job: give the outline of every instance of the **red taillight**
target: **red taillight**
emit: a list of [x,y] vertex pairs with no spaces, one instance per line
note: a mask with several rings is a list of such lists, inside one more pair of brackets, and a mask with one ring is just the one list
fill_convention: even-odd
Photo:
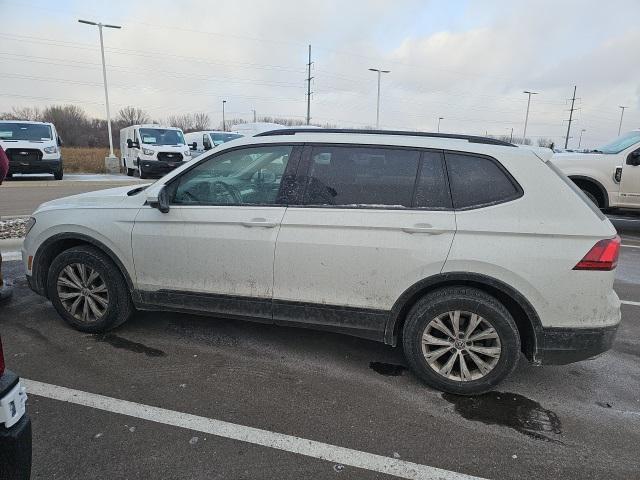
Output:
[[4,357],[3,352],[1,338],[0,340],[0,374],[1,376],[4,372],[5,368]]
[[618,259],[621,241],[620,237],[616,236],[615,238],[602,240],[598,241],[584,257],[574,268],[574,270],[594,270],[609,271],[615,269]]

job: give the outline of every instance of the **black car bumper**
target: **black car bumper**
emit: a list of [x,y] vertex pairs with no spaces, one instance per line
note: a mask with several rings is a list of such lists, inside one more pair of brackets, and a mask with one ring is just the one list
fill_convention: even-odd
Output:
[[[26,412],[19,421],[7,429],[4,424],[0,425],[0,479],[15,480],[27,480],[30,478],[32,455],[32,442],[31,421]],[[19,379],[15,374],[6,370],[0,378],[0,398],[4,397],[9,391],[15,387]]]
[[184,161],[177,161],[173,162],[169,161],[153,160],[139,160],[138,164],[140,168],[145,174],[154,175],[163,175],[184,164]]
[[22,161],[10,160],[8,174],[10,175],[16,173],[48,173],[52,174],[60,170],[62,166],[62,158],[56,159],[28,160]]
[[543,345],[539,352],[539,357],[543,364],[563,365],[595,357],[610,349],[614,341],[618,325],[608,327],[594,328],[543,328]]

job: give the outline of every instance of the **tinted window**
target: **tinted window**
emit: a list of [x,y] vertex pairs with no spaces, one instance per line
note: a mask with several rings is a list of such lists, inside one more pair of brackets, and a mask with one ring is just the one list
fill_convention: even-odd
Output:
[[415,206],[420,208],[443,209],[451,208],[452,204],[448,186],[446,180],[446,176],[444,168],[443,155],[439,152],[424,152],[422,158],[415,198]]
[[519,191],[505,172],[498,166],[497,162],[485,157],[451,153],[446,153],[446,162],[454,208],[463,208],[488,204],[512,199],[518,196]]
[[173,202],[177,204],[194,205],[276,205],[281,181],[293,147],[289,146],[273,145],[233,150],[207,159],[182,175],[172,186],[174,190]]
[[420,152],[396,149],[359,147],[314,147],[305,196],[305,203],[312,205],[367,206],[383,206],[410,207],[418,166]]

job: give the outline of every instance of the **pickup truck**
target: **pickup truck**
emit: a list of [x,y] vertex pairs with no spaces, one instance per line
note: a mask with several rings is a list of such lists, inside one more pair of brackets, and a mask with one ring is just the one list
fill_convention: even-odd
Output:
[[585,194],[589,199],[601,209],[628,208],[640,209],[640,129],[625,133],[606,145],[593,150],[579,153],[555,153],[551,161],[564,172]]

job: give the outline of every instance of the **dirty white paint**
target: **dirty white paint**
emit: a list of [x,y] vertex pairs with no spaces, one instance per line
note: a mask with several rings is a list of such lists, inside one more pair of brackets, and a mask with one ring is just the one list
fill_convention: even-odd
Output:
[[442,469],[324,443],[299,437],[269,431],[142,404],[31,380],[22,379],[29,394],[36,395],[123,415],[172,426],[215,435],[222,437],[294,453],[331,462],[341,466],[346,465],[407,479],[434,480],[480,480],[479,478]]

